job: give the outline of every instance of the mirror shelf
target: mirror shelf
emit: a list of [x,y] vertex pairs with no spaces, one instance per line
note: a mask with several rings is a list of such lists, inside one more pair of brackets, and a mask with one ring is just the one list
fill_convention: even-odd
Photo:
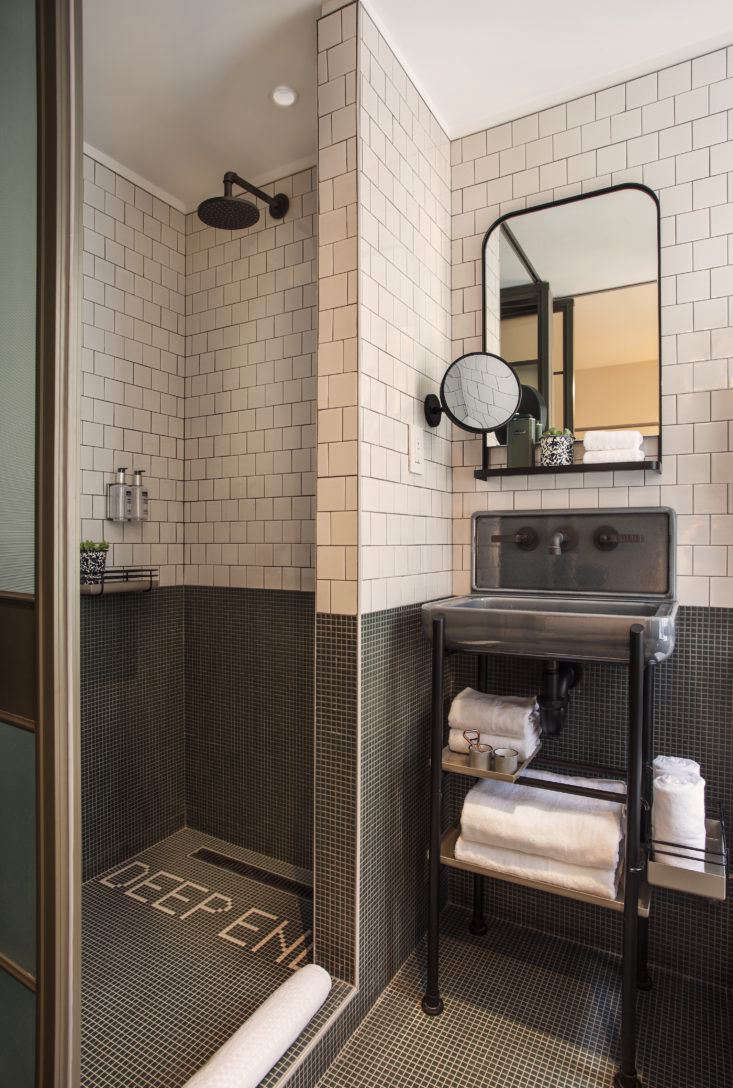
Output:
[[640,471],[648,471],[661,472],[661,463],[657,460],[643,460],[645,461],[611,462],[596,464],[587,464],[579,461],[569,465],[543,466],[538,465],[525,467],[496,466],[485,468],[478,468],[474,470],[474,478],[480,480],[486,480],[490,478],[504,476],[580,474],[599,472]]

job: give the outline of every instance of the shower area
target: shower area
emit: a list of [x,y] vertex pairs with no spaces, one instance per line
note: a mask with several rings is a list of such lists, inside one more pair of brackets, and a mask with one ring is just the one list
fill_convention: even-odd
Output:
[[[84,160],[83,317],[80,508],[82,541],[107,544],[105,575],[81,587],[81,711],[83,862],[81,1088],[179,1088],[271,993],[312,957],[314,574],[316,277],[316,185],[314,164],[254,186],[212,160],[209,183],[187,207],[98,146],[87,129]],[[335,990],[293,1050],[304,1048],[334,1007]],[[101,62],[86,45],[85,72]]]

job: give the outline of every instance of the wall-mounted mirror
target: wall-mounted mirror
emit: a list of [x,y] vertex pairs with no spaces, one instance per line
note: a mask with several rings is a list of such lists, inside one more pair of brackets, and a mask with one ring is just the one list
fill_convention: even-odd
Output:
[[[661,455],[660,311],[659,302],[659,208],[655,194],[644,186],[628,184],[504,215],[488,230],[483,246],[484,310],[484,347],[510,362],[522,385],[537,390],[547,406],[547,426],[565,437],[570,461],[585,467],[631,463],[657,468]],[[503,470],[502,453],[490,456],[485,448],[483,472]],[[537,455],[529,470],[544,470]]]
[[447,369],[442,380],[439,397],[432,394],[425,399],[425,417],[431,426],[437,426],[443,412],[458,426],[473,433],[485,434],[503,426],[515,415],[520,404],[521,394],[520,382],[513,368],[497,355],[483,352],[473,352],[458,358]]

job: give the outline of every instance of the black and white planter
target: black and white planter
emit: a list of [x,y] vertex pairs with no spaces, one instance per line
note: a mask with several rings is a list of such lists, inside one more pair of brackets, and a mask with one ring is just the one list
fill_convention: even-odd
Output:
[[545,467],[556,467],[572,465],[573,459],[574,436],[569,434],[561,435],[546,435],[541,437],[539,441],[540,455],[540,464]]
[[107,553],[106,550],[97,550],[93,551],[85,551],[80,553],[80,580],[82,585],[98,584],[101,580],[105,570]]

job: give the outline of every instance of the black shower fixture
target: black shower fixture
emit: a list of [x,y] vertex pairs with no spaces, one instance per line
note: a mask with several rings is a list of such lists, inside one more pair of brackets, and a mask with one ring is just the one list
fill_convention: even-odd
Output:
[[197,212],[200,219],[209,226],[222,229],[235,230],[244,229],[253,225],[259,220],[260,211],[254,203],[232,195],[233,184],[268,204],[271,217],[278,220],[284,217],[289,207],[289,198],[283,192],[272,196],[247,182],[234,172],[230,171],[223,176],[224,195],[212,197],[205,200],[198,206]]

